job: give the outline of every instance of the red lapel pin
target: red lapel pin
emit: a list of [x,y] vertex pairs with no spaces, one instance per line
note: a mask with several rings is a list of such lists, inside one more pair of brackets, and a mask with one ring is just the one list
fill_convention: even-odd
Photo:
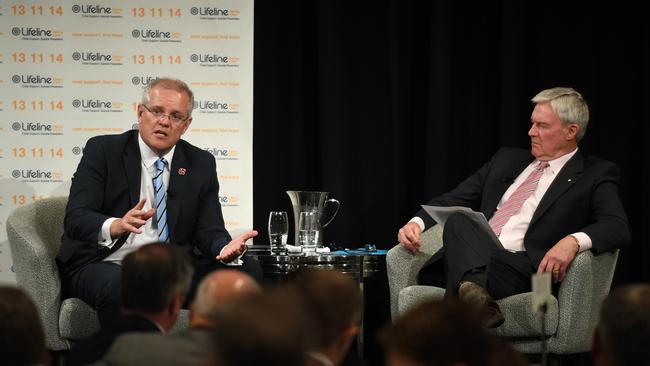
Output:
[[178,173],[180,176],[184,176],[186,173],[186,169],[184,168],[180,168],[178,169]]

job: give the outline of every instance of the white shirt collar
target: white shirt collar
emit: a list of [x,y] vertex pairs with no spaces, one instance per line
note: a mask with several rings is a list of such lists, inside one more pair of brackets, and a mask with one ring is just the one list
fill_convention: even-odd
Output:
[[557,174],[568,161],[569,160],[577,153],[578,149],[577,147],[576,149],[571,152],[561,156],[553,160],[548,161],[550,170],[551,169],[552,174]]
[[[148,169],[155,164],[159,157],[144,141],[138,132],[138,142],[141,155],[141,159],[146,168]],[[167,166],[170,170],[175,149],[174,145],[169,152],[162,157],[167,161]]]

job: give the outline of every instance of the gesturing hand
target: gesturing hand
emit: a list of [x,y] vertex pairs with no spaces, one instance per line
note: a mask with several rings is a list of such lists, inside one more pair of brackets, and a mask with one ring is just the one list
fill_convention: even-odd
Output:
[[110,232],[111,238],[116,238],[121,236],[125,233],[130,232],[139,234],[143,231],[139,228],[144,225],[148,219],[150,219],[155,213],[155,207],[145,211],[142,210],[146,201],[147,200],[143,198],[130,210],[121,218],[113,221],[110,226]]
[[421,231],[420,227],[417,223],[413,222],[409,222],[401,228],[398,232],[398,240],[401,245],[411,252],[414,253],[418,251],[420,247],[420,235]]
[[251,230],[237,237],[227,244],[221,252],[221,254],[216,257],[216,260],[221,261],[227,263],[232,261],[244,253],[246,249],[246,241],[258,235],[258,232],[254,230]]
[[546,253],[539,266],[537,273],[551,272],[553,281],[554,283],[561,282],[565,277],[567,269],[579,251],[579,246],[576,238],[570,235],[563,238],[557,243]]

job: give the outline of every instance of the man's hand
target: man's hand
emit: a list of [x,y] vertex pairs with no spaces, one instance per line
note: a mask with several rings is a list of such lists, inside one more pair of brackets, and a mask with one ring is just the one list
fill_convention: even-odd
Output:
[[561,282],[565,277],[568,267],[574,259],[579,250],[579,245],[577,239],[570,235],[563,238],[557,243],[546,253],[539,266],[537,273],[551,272],[553,281],[555,283]]
[[128,232],[140,234],[143,231],[139,228],[144,225],[148,219],[150,219],[155,213],[155,208],[152,208],[146,211],[141,211],[147,199],[141,199],[136,205],[135,207],[130,210],[121,218],[113,221],[110,226],[110,234],[112,239],[117,238]]
[[217,261],[221,261],[227,263],[232,261],[244,253],[246,249],[246,241],[258,235],[258,232],[254,230],[251,230],[239,236],[226,245],[219,255],[216,258]]
[[409,222],[400,229],[397,237],[400,244],[408,250],[413,253],[417,252],[420,247],[420,237],[421,231],[420,227],[417,223],[413,222]]

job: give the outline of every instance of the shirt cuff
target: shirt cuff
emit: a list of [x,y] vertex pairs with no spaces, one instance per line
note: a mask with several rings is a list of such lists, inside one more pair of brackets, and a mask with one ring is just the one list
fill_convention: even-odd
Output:
[[110,218],[105,220],[100,231],[98,239],[98,244],[110,248],[114,245],[117,240],[111,238],[110,231],[110,225],[118,218]]
[[[247,250],[245,250],[242,254],[233,260],[229,262],[219,261],[222,263],[227,266],[242,266],[243,264],[242,256],[245,254]],[[220,256],[225,248],[225,246],[220,250],[219,254]]]
[[413,217],[409,222],[413,222],[417,224],[420,228],[421,232],[423,232],[425,228],[425,226],[424,222],[421,218],[416,216],[417,217]]
[[582,232],[577,232],[569,235],[573,236],[578,242],[579,248],[579,252],[582,252],[588,250],[592,248],[592,243],[591,239],[586,233]]

